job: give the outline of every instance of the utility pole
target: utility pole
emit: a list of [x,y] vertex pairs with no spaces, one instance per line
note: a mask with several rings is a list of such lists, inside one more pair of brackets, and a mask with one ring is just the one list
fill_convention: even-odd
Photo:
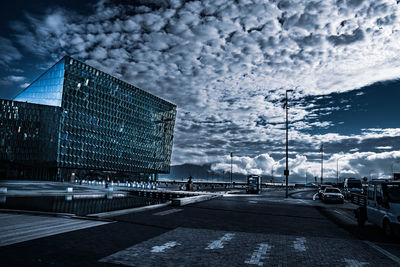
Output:
[[310,170],[310,167],[307,167],[305,173],[305,177],[306,183],[307,185],[307,172],[309,168]]
[[231,170],[230,177],[231,187],[232,185],[232,162],[233,152],[230,153],[231,161]]
[[287,91],[286,89],[286,97],[280,102],[284,103],[283,108],[285,108],[286,114],[286,169],[284,170],[284,174],[286,177],[286,193],[285,197],[288,198],[288,178],[289,174],[288,161],[288,92],[293,92],[293,90],[292,89],[288,89]]
[[337,160],[337,184],[339,184],[339,164],[338,164],[340,159],[344,157],[343,155],[341,158],[340,156]]
[[321,156],[321,184],[323,184],[323,145],[322,143],[320,148]]

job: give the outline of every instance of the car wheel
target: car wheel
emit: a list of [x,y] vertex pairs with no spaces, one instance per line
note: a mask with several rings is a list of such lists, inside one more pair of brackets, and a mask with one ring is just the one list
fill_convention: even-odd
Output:
[[383,229],[385,236],[390,237],[392,237],[393,234],[392,229],[390,222],[386,219],[385,219],[383,223]]

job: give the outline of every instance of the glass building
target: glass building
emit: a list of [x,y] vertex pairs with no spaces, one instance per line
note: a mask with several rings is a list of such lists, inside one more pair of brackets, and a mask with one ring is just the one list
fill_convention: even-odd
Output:
[[0,177],[10,179],[16,178],[31,179],[66,180],[95,174],[116,177],[122,176],[133,179],[156,178],[158,173],[169,173],[176,111],[175,105],[70,57],[64,57],[12,100],[1,100],[0,119]]

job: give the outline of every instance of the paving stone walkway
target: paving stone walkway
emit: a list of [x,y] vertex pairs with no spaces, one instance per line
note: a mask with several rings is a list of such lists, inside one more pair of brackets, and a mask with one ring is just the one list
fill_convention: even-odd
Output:
[[263,234],[240,232],[231,232],[203,229],[178,228],[108,256],[99,261],[103,262],[135,266],[241,266],[245,265],[256,266],[363,266],[393,266],[394,262],[384,255],[378,255],[375,250],[360,240],[335,238],[294,236],[274,234]]

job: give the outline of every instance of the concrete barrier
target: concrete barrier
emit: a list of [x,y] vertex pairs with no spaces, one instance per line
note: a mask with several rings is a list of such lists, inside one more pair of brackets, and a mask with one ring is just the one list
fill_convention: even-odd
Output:
[[181,198],[176,198],[172,200],[172,206],[182,206],[186,205],[200,202],[216,198],[221,197],[221,195],[202,195],[198,196],[194,196]]
[[6,194],[7,192],[7,187],[0,187],[0,193],[2,194]]

